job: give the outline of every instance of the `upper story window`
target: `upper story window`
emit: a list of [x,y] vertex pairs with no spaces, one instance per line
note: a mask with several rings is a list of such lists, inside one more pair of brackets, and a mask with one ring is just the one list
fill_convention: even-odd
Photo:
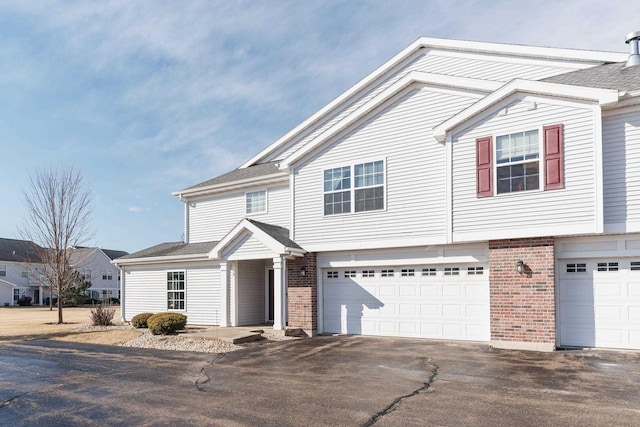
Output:
[[498,136],[496,138],[496,162],[497,194],[516,192],[530,190],[536,190],[540,188],[540,170],[539,157],[540,149],[539,145],[538,129],[528,131]]
[[564,137],[562,124],[556,124],[542,127],[542,138],[539,129],[532,129],[510,134],[502,134],[495,137],[489,136],[476,139],[476,189],[477,197],[490,197],[496,194],[501,194],[521,192],[532,190],[548,190],[564,188]]
[[384,209],[384,160],[370,162],[324,170],[324,215],[330,215],[355,212],[360,212]]
[[111,280],[113,279],[113,275],[112,271],[108,270],[103,270],[102,273],[102,280]]
[[29,277],[29,267],[27,265],[23,265],[21,269],[21,276],[24,277]]
[[5,264],[0,264],[0,276],[6,276],[7,274],[7,265]]
[[246,213],[248,214],[265,213],[267,210],[267,197],[266,190],[259,190],[245,193],[246,209]]
[[84,269],[78,269],[78,272],[82,281],[91,281],[92,276],[91,273],[91,269],[87,268],[82,268]]

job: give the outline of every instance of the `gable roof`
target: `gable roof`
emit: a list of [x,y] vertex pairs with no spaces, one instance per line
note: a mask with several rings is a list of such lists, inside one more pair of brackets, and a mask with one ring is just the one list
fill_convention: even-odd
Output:
[[445,121],[433,129],[433,135],[439,142],[445,142],[446,135],[449,131],[473,117],[485,111],[497,103],[516,93],[527,93],[554,96],[573,99],[588,100],[596,102],[600,105],[608,105],[617,102],[619,98],[618,91],[609,89],[577,87],[553,83],[527,80],[515,79]]
[[252,233],[254,237],[274,252],[274,254],[294,256],[303,256],[306,251],[295,242],[289,238],[289,230],[283,227],[260,222],[246,218],[243,218],[224,238],[213,247],[209,254],[209,258],[214,259],[220,259],[225,248],[229,247],[233,242],[240,238],[248,232]]
[[128,252],[124,251],[116,250],[105,249],[101,249],[104,254],[111,260],[112,260],[128,255]]
[[40,246],[31,241],[20,240],[12,239],[0,238],[0,261],[19,262],[31,262],[40,263],[41,261],[38,252],[43,250]]
[[246,168],[257,163],[276,150],[304,132],[328,114],[345,105],[361,92],[367,89],[386,74],[404,62],[421,49],[442,49],[452,51],[499,55],[508,55],[526,58],[531,58],[570,62],[579,62],[593,66],[605,63],[626,61],[628,55],[621,53],[542,47],[508,44],[480,42],[422,37],[417,40],[357,83],[304,121],[299,125],[244,163],[240,168]]
[[257,181],[264,182],[266,178],[271,177],[276,181],[288,179],[288,175],[280,170],[277,162],[269,162],[251,166],[246,168],[237,169],[187,188],[173,193],[173,195],[178,197],[203,194],[226,190],[244,185],[250,185]]
[[590,68],[569,72],[541,80],[546,82],[563,84],[567,85],[588,87],[595,88],[612,89],[626,92],[640,90],[640,66],[625,67],[626,62],[606,64]]

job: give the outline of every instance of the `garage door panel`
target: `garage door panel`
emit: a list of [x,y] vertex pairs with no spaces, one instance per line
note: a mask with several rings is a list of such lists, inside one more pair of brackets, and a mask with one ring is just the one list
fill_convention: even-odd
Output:
[[[466,267],[459,269],[459,275],[444,276],[444,266],[424,268],[424,276],[420,276],[421,266],[414,269],[378,267],[363,267],[354,272],[353,268],[323,270],[323,307],[325,308],[323,330],[328,333],[346,333],[376,335],[456,339],[489,341],[489,312],[488,269],[486,265],[479,269],[482,274],[466,275]],[[336,321],[336,314],[342,316],[342,320]],[[371,278],[371,271],[375,271],[375,276]],[[352,277],[346,278],[345,271]]]
[[[618,258],[613,257],[606,259],[595,259],[587,261],[558,261],[559,273],[558,309],[559,331],[559,340],[561,345],[634,349],[640,348],[636,332],[640,329],[640,271],[631,269],[632,262],[640,259]],[[585,265],[580,272],[575,267],[579,264]]]

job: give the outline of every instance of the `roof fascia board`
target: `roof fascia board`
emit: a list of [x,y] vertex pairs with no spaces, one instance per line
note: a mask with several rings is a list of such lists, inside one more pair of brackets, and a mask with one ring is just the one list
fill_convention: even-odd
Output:
[[111,261],[111,265],[112,264],[116,266],[136,264],[152,264],[165,262],[184,261],[205,260],[209,260],[208,254],[203,254],[178,255],[168,256],[144,257],[140,258],[118,259]]
[[422,39],[418,39],[404,49],[364,78],[337,97],[328,104],[309,117],[300,124],[243,164],[239,168],[247,168],[275,150],[288,141],[301,133],[327,114],[352,97],[358,92],[376,80],[424,47],[422,43]]
[[173,192],[172,195],[181,199],[187,197],[191,197],[214,194],[244,188],[258,184],[271,184],[281,182],[288,182],[288,174],[284,172],[278,172],[278,173],[256,177],[203,187],[196,188],[189,190],[185,190]]
[[287,168],[306,156],[328,140],[334,137],[403,91],[414,84],[420,84],[429,87],[442,87],[458,89],[462,91],[482,92],[486,93],[497,90],[503,83],[469,78],[463,78],[416,71],[412,71],[386,89],[350,115],[326,131],[310,143],[295,152],[279,164],[282,169]]
[[442,49],[467,52],[475,52],[536,58],[569,61],[583,61],[596,64],[606,62],[622,62],[627,60],[628,54],[624,53],[530,46],[433,38],[422,37],[415,41],[407,47],[318,111],[256,155],[240,166],[240,168],[246,168],[257,162],[265,156],[271,153],[288,141],[298,135],[347,100],[421,49]]
[[591,88],[567,85],[554,83],[515,79],[495,91],[434,128],[433,135],[439,142],[444,142],[446,137],[446,133],[502,100],[516,93],[524,93],[544,95],[554,97],[569,98],[596,101],[601,106],[605,106],[612,105],[618,102],[619,96],[618,91],[607,89]]

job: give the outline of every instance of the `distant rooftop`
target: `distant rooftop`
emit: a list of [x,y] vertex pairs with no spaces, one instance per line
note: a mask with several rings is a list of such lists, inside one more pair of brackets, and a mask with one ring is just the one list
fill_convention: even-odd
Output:
[[0,261],[19,262],[24,262],[28,263],[30,262],[39,263],[40,259],[38,252],[42,250],[40,246],[31,241],[20,240],[12,239],[0,238]]

